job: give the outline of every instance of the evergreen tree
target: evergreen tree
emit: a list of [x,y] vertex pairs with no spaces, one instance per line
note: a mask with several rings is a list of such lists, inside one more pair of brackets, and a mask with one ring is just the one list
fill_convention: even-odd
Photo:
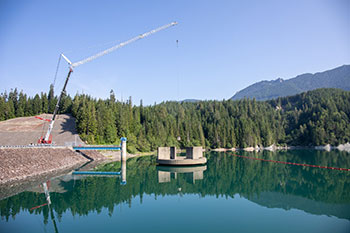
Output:
[[17,108],[16,113],[16,117],[21,117],[25,116],[25,108],[27,100],[27,97],[23,92],[22,90],[19,95],[18,105]]
[[52,83],[50,86],[48,97],[48,111],[49,113],[53,113],[57,102],[57,98],[54,95],[54,87]]
[[47,94],[42,92],[41,94],[42,108],[42,112],[47,113],[48,113],[49,109],[48,110],[49,106],[49,102],[48,99]]
[[41,113],[42,111],[42,103],[40,98],[38,94],[36,94],[34,98],[32,103],[33,105],[32,109],[33,109],[32,113],[36,115]]
[[3,96],[1,94],[0,96],[0,121],[6,120],[6,115],[5,113],[7,105]]

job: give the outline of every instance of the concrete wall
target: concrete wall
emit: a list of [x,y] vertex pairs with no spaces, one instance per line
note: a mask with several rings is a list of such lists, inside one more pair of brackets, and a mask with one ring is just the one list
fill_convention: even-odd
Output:
[[158,155],[158,159],[170,159],[170,147],[158,147],[157,153]]
[[198,159],[202,157],[203,157],[203,152],[202,147],[187,147],[186,150],[186,158],[189,159]]
[[158,171],[158,182],[161,183],[165,183],[170,182],[171,178],[170,176],[170,172]]
[[193,177],[194,181],[197,180],[202,180],[203,178],[203,171],[195,171],[197,172],[193,172]]
[[196,180],[202,180],[203,178],[203,171],[194,171],[196,172],[186,173],[185,174],[185,178],[188,183],[192,183],[195,184]]

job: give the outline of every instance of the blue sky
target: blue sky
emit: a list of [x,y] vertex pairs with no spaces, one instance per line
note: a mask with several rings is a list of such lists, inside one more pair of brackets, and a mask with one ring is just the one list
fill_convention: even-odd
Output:
[[[350,63],[350,1],[343,0],[249,1],[140,1],[34,1],[0,0],[0,92],[16,87],[30,95],[47,91],[54,78],[58,57],[61,51],[74,62],[101,50],[128,39],[176,20],[178,25],[124,47],[110,54],[76,68],[66,89],[72,95],[83,92],[97,98],[108,98],[110,89],[114,90],[118,99],[132,97],[135,105],[142,99],[145,104],[159,103],[166,100],[195,99],[228,99],[236,92],[258,81],[275,79],[279,77],[287,79],[303,73],[312,73],[326,70]],[[61,63],[55,88],[57,95],[62,86],[68,67],[65,63]]]

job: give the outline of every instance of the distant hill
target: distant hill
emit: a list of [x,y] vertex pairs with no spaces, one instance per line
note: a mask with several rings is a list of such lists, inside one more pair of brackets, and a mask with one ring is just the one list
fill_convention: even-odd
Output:
[[185,99],[177,102],[185,102],[194,103],[199,102],[202,100],[192,99]]
[[295,95],[303,92],[320,88],[338,88],[349,91],[350,89],[350,65],[344,65],[337,68],[330,70],[313,74],[308,73],[300,75],[290,79],[286,80],[279,78],[275,80],[269,81],[264,81],[258,82],[236,93],[231,99],[234,100],[238,100],[244,98],[256,98],[256,100],[265,100],[274,99],[280,97]]

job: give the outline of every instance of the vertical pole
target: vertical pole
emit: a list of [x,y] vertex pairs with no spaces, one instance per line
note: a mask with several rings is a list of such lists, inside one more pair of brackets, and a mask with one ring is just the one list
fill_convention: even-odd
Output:
[[122,178],[121,183],[122,185],[126,185],[126,161],[127,155],[126,144],[127,138],[123,137],[121,139],[121,180]]
[[127,161],[123,160],[121,162],[121,185],[126,185],[127,181],[126,183],[126,162]]
[[127,138],[123,137],[121,139],[121,161],[126,161],[127,153],[126,148],[126,144]]

